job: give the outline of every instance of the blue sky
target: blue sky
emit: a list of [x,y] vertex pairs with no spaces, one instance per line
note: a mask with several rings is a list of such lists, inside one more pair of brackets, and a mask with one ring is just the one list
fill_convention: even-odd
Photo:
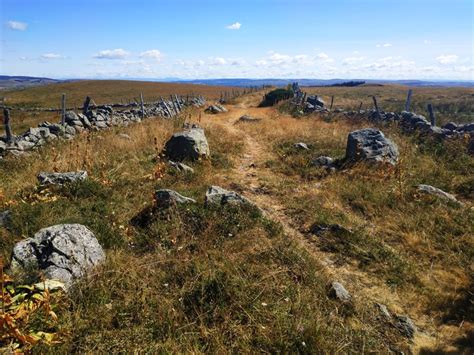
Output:
[[263,78],[274,77],[291,78],[461,79],[474,81],[474,0],[220,0],[173,1],[145,0],[0,0],[0,73],[7,75],[27,75],[60,78],[211,78],[234,77]]

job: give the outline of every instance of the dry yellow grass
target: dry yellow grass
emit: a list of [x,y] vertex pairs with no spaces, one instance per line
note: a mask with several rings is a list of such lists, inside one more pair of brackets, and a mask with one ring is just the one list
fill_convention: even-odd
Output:
[[[70,334],[56,350],[64,352],[117,351],[234,352],[276,351],[373,352],[437,350],[469,351],[468,339],[473,328],[469,300],[472,287],[473,228],[472,219],[472,159],[450,144],[444,148],[419,142],[389,126],[380,128],[400,147],[401,161],[399,170],[376,172],[362,166],[328,175],[312,167],[311,158],[320,155],[343,156],[348,132],[368,125],[363,122],[352,123],[345,120],[326,122],[318,117],[295,119],[272,108],[257,108],[261,93],[239,98],[226,114],[203,115],[200,123],[206,130],[212,153],[210,161],[191,164],[197,170],[195,175],[177,175],[153,159],[171,133],[183,123],[166,120],[149,120],[137,125],[84,135],[72,142],[49,147],[20,160],[8,159],[0,164],[0,179],[4,205],[14,211],[14,229],[0,230],[2,254],[7,258],[14,242],[54,223],[77,222],[89,225],[107,249],[108,261],[92,280],[83,283],[60,311],[60,330]],[[209,211],[200,207],[179,211],[144,228],[132,226],[130,220],[151,204],[153,191],[157,188],[171,188],[202,203],[205,188],[213,183],[240,192],[262,208],[266,216],[281,226],[245,214]],[[42,170],[72,170],[86,167],[91,177],[90,185],[50,192],[43,201],[36,188],[35,175]],[[412,343],[379,317],[375,302],[386,304],[392,312],[409,315],[421,329]],[[416,194],[412,186],[418,183],[428,183],[458,195],[468,208],[456,208]],[[347,310],[326,297],[325,284],[335,279],[344,283],[354,297],[354,310]],[[315,223],[341,223],[356,232],[345,239],[334,237],[317,238],[307,233],[308,226]],[[263,119],[258,123],[235,123],[243,113]],[[311,150],[303,152],[294,149],[293,142],[308,142]],[[119,139],[118,132],[130,134],[131,140]],[[199,121],[198,109],[191,112],[193,121]]]

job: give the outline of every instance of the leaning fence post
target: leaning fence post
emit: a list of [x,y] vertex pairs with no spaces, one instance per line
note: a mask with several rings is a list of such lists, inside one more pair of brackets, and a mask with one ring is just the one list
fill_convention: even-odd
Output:
[[410,110],[411,99],[413,91],[412,89],[409,89],[407,95],[405,106],[405,111],[409,112]]
[[61,99],[61,124],[63,124],[65,123],[66,115],[66,94],[63,93]]
[[434,112],[433,107],[431,103],[429,103],[427,107],[430,119],[431,125],[434,126],[436,125],[436,118]]
[[141,110],[141,118],[143,119],[145,116],[145,111],[144,106],[143,95],[144,94],[140,93]]
[[12,143],[13,141],[13,136],[10,124],[10,113],[8,109],[6,108],[5,107],[3,111],[4,117],[4,126],[6,135],[6,139],[7,143]]
[[358,112],[360,116],[361,113],[362,107],[363,106],[363,102],[360,102],[359,108]]
[[375,96],[373,96],[373,100],[377,115],[377,116],[380,120],[381,116],[380,111],[378,105],[377,100]]
[[330,111],[332,111],[334,100],[334,96],[331,96],[331,97]]

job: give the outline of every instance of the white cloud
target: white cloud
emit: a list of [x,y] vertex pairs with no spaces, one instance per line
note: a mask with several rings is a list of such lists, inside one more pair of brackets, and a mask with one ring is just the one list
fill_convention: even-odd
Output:
[[242,26],[241,23],[237,22],[234,23],[225,27],[228,29],[231,30],[239,30],[241,27]]
[[49,59],[47,60],[54,59],[61,59],[65,58],[65,57],[59,54],[55,53],[44,53],[46,54],[42,54],[41,57],[43,59]]
[[329,63],[334,61],[330,56],[323,52],[316,55],[316,59],[323,62]]
[[213,59],[212,64],[217,65],[223,65],[227,64],[227,63],[226,59],[225,59],[221,57],[218,57]]
[[362,56],[358,56],[360,57],[348,57],[343,59],[342,64],[345,65],[351,65],[362,61],[366,58]]
[[26,23],[15,21],[9,21],[6,23],[8,28],[14,30],[21,31],[25,31],[27,28],[28,24]]
[[377,44],[376,47],[379,48],[383,48],[381,47],[385,48],[392,47],[393,45],[389,43],[386,43],[382,44]]
[[161,61],[161,60],[163,56],[162,54],[159,50],[155,49],[151,49],[153,50],[148,50],[141,53],[140,56],[142,58],[148,58],[153,59],[158,62]]
[[458,58],[458,56],[453,54],[448,54],[450,55],[442,55],[437,57],[436,59],[439,63],[444,64],[451,64],[457,62]]
[[94,58],[101,59],[122,59],[131,54],[127,51],[123,49],[114,49],[112,50],[104,50],[94,55]]

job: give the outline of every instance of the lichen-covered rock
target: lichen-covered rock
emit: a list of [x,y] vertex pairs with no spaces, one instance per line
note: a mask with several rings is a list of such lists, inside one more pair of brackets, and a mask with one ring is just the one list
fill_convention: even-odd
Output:
[[390,139],[386,138],[382,132],[373,128],[367,128],[352,132],[348,136],[346,151],[346,161],[353,162],[363,161],[369,163],[387,163],[395,166],[398,161],[399,155],[397,146]]
[[62,185],[67,183],[71,183],[85,180],[88,176],[87,171],[79,171],[77,172],[53,173],[42,172],[37,176],[40,185]]
[[342,302],[346,303],[351,302],[352,298],[350,294],[344,287],[341,283],[337,282],[332,282],[331,287],[329,292],[330,296],[337,299]]
[[427,194],[436,196],[441,199],[445,201],[451,202],[456,204],[460,204],[460,203],[456,198],[455,196],[433,186],[424,184],[421,184],[417,186],[417,190],[420,192]]
[[205,112],[208,113],[212,114],[216,114],[229,111],[223,106],[218,104],[214,104],[216,105],[212,105],[205,109]]
[[168,164],[176,170],[180,172],[190,173],[194,173],[194,169],[191,167],[187,165],[180,162],[177,162],[169,161]]
[[203,129],[199,128],[193,128],[177,133],[169,139],[165,145],[164,152],[170,159],[180,161],[187,159],[192,160],[197,160],[201,158],[207,158],[210,154],[208,142]]
[[167,189],[161,189],[155,192],[155,202],[158,207],[167,208],[176,205],[181,204],[196,203],[195,200],[184,196],[173,190]]
[[407,338],[412,339],[416,333],[417,329],[415,325],[411,319],[407,316],[402,315],[398,315],[397,317],[396,315],[397,321],[394,326],[399,329],[401,333],[407,337]]
[[71,285],[74,280],[85,275],[94,267],[100,263],[105,259],[105,254],[101,246],[92,232],[85,226],[78,224],[61,224],[42,229],[34,235],[34,237],[23,240],[17,243],[13,249],[11,266],[13,271],[17,270],[33,268],[41,270],[47,279],[58,280],[65,283],[67,287]]
[[206,205],[223,205],[228,204],[241,205],[245,204],[254,205],[250,201],[236,192],[227,190],[222,188],[218,186],[210,186],[206,193],[205,201]]

